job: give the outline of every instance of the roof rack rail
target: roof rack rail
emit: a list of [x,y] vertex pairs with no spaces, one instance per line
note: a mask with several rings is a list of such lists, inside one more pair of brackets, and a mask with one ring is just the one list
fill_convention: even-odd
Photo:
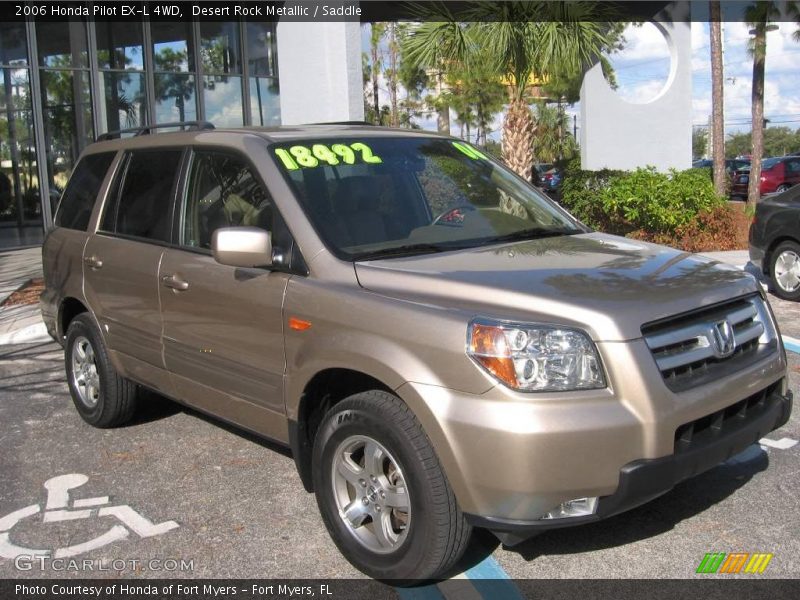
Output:
[[189,127],[198,130],[211,130],[215,128],[213,124],[207,121],[186,121],[182,122],[175,122],[163,123],[152,125],[146,125],[141,127],[117,130],[101,134],[96,139],[96,141],[105,141],[113,139],[127,133],[132,133],[134,137],[145,135],[150,135],[155,129],[179,127],[185,128]]
[[374,126],[374,124],[366,121],[350,120],[352,121],[342,121],[322,122],[310,123],[307,125],[349,125],[370,126]]

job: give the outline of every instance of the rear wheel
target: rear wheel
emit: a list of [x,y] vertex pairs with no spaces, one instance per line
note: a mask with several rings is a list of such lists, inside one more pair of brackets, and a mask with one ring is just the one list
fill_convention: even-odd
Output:
[[91,317],[84,313],[74,318],[67,329],[65,352],[65,364],[69,389],[77,411],[86,422],[96,427],[105,428],[122,425],[132,418],[136,406],[137,386],[116,373],[110,361],[102,339]]
[[788,184],[782,184],[776,188],[776,193],[781,193],[786,191],[790,189],[791,186]]
[[454,565],[462,555],[469,541],[471,530],[457,504],[453,493],[427,437],[412,412],[399,398],[382,390],[355,394],[336,405],[325,415],[316,436],[313,453],[314,486],[320,510],[329,532],[341,552],[356,568],[376,579],[408,582],[440,576]]
[[800,244],[793,241],[784,241],[775,248],[771,255],[770,264],[770,274],[775,294],[784,299],[791,300],[800,300]]

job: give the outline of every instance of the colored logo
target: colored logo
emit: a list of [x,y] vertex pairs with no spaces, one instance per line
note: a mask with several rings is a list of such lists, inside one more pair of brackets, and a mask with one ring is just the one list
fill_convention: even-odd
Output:
[[734,574],[745,573],[760,574],[764,572],[773,557],[773,553],[728,553],[721,552],[717,553],[706,553],[704,557],[697,568],[696,573],[705,574],[713,574],[717,573],[726,574]]

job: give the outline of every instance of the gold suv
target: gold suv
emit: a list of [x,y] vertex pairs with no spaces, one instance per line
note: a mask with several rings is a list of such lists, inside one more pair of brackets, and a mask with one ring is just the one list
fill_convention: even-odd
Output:
[[325,524],[342,553],[365,574],[382,579],[409,580],[441,576],[462,556],[473,527],[487,528],[511,545],[547,529],[591,522],[637,506],[739,452],[788,420],[791,408],[785,355],[771,310],[754,278],[739,270],[677,250],[590,231],[552,201],[472,145],[444,136],[347,124],[220,130],[199,122],[187,131],[157,134],[150,128],[95,143],[84,152],[64,193],[43,249],[46,286],[41,308],[50,334],[64,346],[67,381],[78,413],[94,427],[113,427],[131,419],[143,387],[291,447],[304,487],[315,492]]

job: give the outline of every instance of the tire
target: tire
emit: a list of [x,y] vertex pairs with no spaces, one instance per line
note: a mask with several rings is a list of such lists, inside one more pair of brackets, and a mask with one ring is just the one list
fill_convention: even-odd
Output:
[[114,427],[127,423],[133,417],[137,402],[137,386],[116,373],[109,359],[103,340],[92,319],[86,312],[75,317],[69,325],[66,336],[65,355],[65,368],[70,392],[76,408],[83,420],[93,426],[100,428]]
[[791,186],[788,184],[782,184],[776,188],[775,192],[778,193],[782,193],[790,189]]
[[776,247],[770,256],[769,272],[774,293],[783,299],[796,301],[800,299],[800,244],[793,241],[784,241]]
[[[464,518],[431,444],[411,410],[397,396],[381,391],[370,391],[351,396],[334,406],[323,418],[315,438],[312,460],[314,484],[318,505],[328,531],[341,552],[351,564],[370,577],[400,585],[441,576],[461,558],[469,542],[471,528]],[[375,536],[375,525],[382,519],[388,533]],[[345,464],[349,465],[347,480],[333,471]],[[381,457],[371,463],[375,468],[367,469],[367,454]],[[349,506],[350,520],[345,515],[344,506]],[[371,480],[370,473],[379,474]]]

